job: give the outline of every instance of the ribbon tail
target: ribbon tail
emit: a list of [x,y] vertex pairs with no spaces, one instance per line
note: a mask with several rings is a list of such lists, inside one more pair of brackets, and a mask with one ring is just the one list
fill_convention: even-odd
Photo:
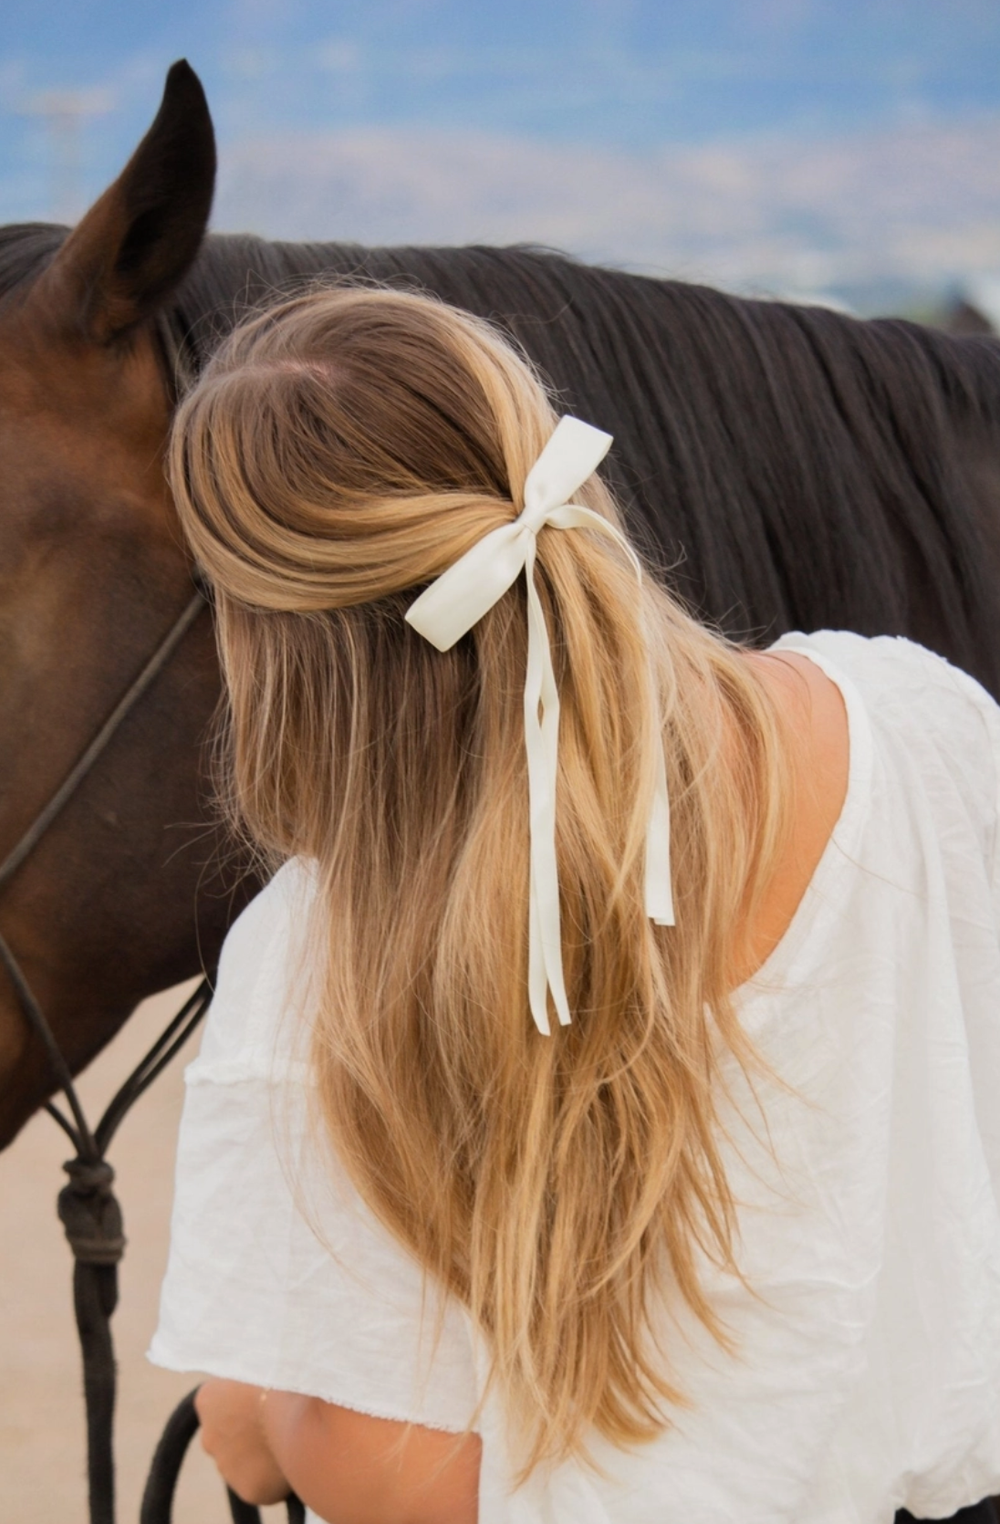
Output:
[[675,921],[671,876],[669,799],[662,742],[658,741],[656,747],[654,790],[646,840],[644,893],[646,914],[658,925],[673,926]]
[[[529,794],[530,838],[530,931],[529,968],[542,966],[547,991],[551,993],[560,1024],[567,1025],[571,1021],[563,971],[556,841],[556,787],[558,764],[559,701],[542,607],[534,583],[534,548],[526,560],[528,616],[528,647],[524,705]],[[533,1015],[540,1031],[548,1031],[547,997],[544,1029],[539,1019],[540,1013],[532,1004]],[[534,998],[533,986],[528,993]]]
[[528,988],[530,1010],[537,1030],[543,1036],[551,1035],[548,1007],[548,983],[537,899],[534,889],[534,863],[530,866],[529,913]]
[[[654,788],[649,820],[647,825],[644,878],[644,902],[647,916],[659,925],[671,926],[675,924],[670,857],[670,810],[664,754],[661,740],[656,749]],[[641,562],[627,540],[614,525],[582,505],[567,503],[550,515],[549,522],[559,529],[588,527],[597,530],[617,542],[629,558],[640,584],[642,580]]]

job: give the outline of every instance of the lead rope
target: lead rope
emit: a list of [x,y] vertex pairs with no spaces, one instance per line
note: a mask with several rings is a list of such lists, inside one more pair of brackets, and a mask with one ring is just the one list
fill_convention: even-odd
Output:
[[39,815],[0,865],[0,889],[2,889],[27,857],[86,777],[136,703],[158,675],[205,604],[204,595],[198,590],[180,615],[152,656],[139,673]]
[[[115,1173],[104,1153],[127,1111],[179,1051],[201,1019],[212,997],[208,980],[203,980],[115,1095],[94,1132],[80,1130],[51,1102],[45,1107],[73,1141],[76,1156],[63,1165],[69,1179],[59,1193],[57,1207],[73,1256],[73,1303],[82,1356],[87,1428],[88,1480],[90,1524],[115,1524],[115,1488],[113,1450],[113,1424],[116,1389],[116,1369],[110,1321],[118,1302],[118,1267],[126,1244],[120,1205],[113,1189]],[[83,1112],[71,1080],[63,1086],[75,1117]],[[0,938],[0,954],[10,973],[9,949]]]
[[[89,1524],[115,1524],[113,1433],[116,1374],[110,1321],[118,1301],[118,1266],[125,1248],[121,1209],[113,1191],[114,1171],[104,1154],[127,1111],[179,1051],[204,1014],[212,995],[208,980],[202,981],[109,1103],[96,1129],[90,1129],[64,1057],[17,959],[1,934],[0,957],[30,1030],[42,1043],[58,1085],[66,1097],[72,1120],[49,1100],[44,1106],[72,1142],[76,1156],[64,1165],[69,1180],[58,1195],[58,1211],[74,1257],[74,1306],[82,1353],[87,1424]],[[189,602],[42,811],[0,865],[0,890],[6,885],[85,779],[131,710],[154,681],[205,604],[200,591]]]

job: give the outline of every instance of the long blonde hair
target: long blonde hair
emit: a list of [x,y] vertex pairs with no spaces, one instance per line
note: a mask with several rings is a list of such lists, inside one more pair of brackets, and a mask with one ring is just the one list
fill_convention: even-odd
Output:
[[[717,1120],[719,1052],[752,1056],[731,1008],[734,933],[758,900],[784,836],[784,749],[773,709],[748,662],[690,618],[649,575],[641,583],[616,545],[587,530],[539,533],[536,575],[549,627],[561,700],[557,841],[566,982],[574,1022],[547,1039],[534,1029],[527,1001],[528,810],[522,702],[527,639],[523,579],[446,655],[430,647],[402,618],[415,593],[487,532],[520,513],[525,477],[553,429],[556,413],[530,365],[491,326],[420,294],[343,286],[301,294],[254,317],[226,341],[178,412],[169,463],[184,531],[216,591],[220,648],[228,688],[231,780],[239,813],[253,839],[277,860],[298,853],[316,862],[326,951],[312,1053],[326,1127],[360,1194],[427,1271],[467,1306],[493,1351],[493,1378],[525,1443],[524,1475],[541,1461],[585,1454],[589,1428],[620,1445],[654,1437],[681,1396],[650,1330],[653,1301],[672,1287],[716,1338],[726,1339],[698,1275],[703,1253],[733,1270],[734,1205],[723,1168]],[[643,912],[643,849],[657,747],[666,744],[677,926],[658,929]],[[575,496],[617,524],[617,508],[596,476]]]

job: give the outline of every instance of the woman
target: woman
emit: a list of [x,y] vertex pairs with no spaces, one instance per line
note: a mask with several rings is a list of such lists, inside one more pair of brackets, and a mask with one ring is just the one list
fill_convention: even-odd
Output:
[[608,436],[556,413],[531,368],[489,326],[416,294],[357,288],[304,294],[248,322],[220,351],[178,413],[170,469],[185,532],[215,591],[228,698],[232,808],[278,873],[229,934],[203,1050],[188,1074],[171,1253],[153,1359],[212,1374],[198,1399],[206,1444],[234,1489],[259,1502],[296,1490],[321,1519],[441,1524],[887,1520],[898,1507],[938,1518],[1000,1489],[1000,1131],[991,1097],[1000,1072],[996,707],[970,679],[910,643],[831,634],[788,637],[764,655],[732,647],[691,620],[638,564],[595,470]]

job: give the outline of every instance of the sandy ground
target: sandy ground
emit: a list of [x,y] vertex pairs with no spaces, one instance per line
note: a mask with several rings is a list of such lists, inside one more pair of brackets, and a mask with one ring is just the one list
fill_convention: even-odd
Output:
[[[0,1518],[26,1524],[86,1524],[85,1440],[80,1363],[71,1299],[71,1255],[54,1210],[68,1148],[60,1130],[46,1114],[36,1116],[0,1159],[0,1303],[3,1309],[2,1356],[0,1360]],[[110,1157],[117,1174],[128,1246],[120,1272],[120,1302],[112,1324],[119,1368],[116,1444],[119,1524],[137,1524],[143,1483],[162,1427],[176,1403],[197,1381],[151,1367],[143,1357],[155,1324],[158,1290],[166,1259],[175,1139],[182,1097],[182,1070],[197,1050],[197,1036],[135,1106],[112,1143]],[[193,985],[146,1001],[112,1045],[93,1064],[80,1083],[84,1105],[91,1123]],[[174,1524],[228,1524],[229,1512],[220,1480],[195,1439],[174,1505]],[[262,1510],[267,1524],[286,1520],[284,1508]]]

